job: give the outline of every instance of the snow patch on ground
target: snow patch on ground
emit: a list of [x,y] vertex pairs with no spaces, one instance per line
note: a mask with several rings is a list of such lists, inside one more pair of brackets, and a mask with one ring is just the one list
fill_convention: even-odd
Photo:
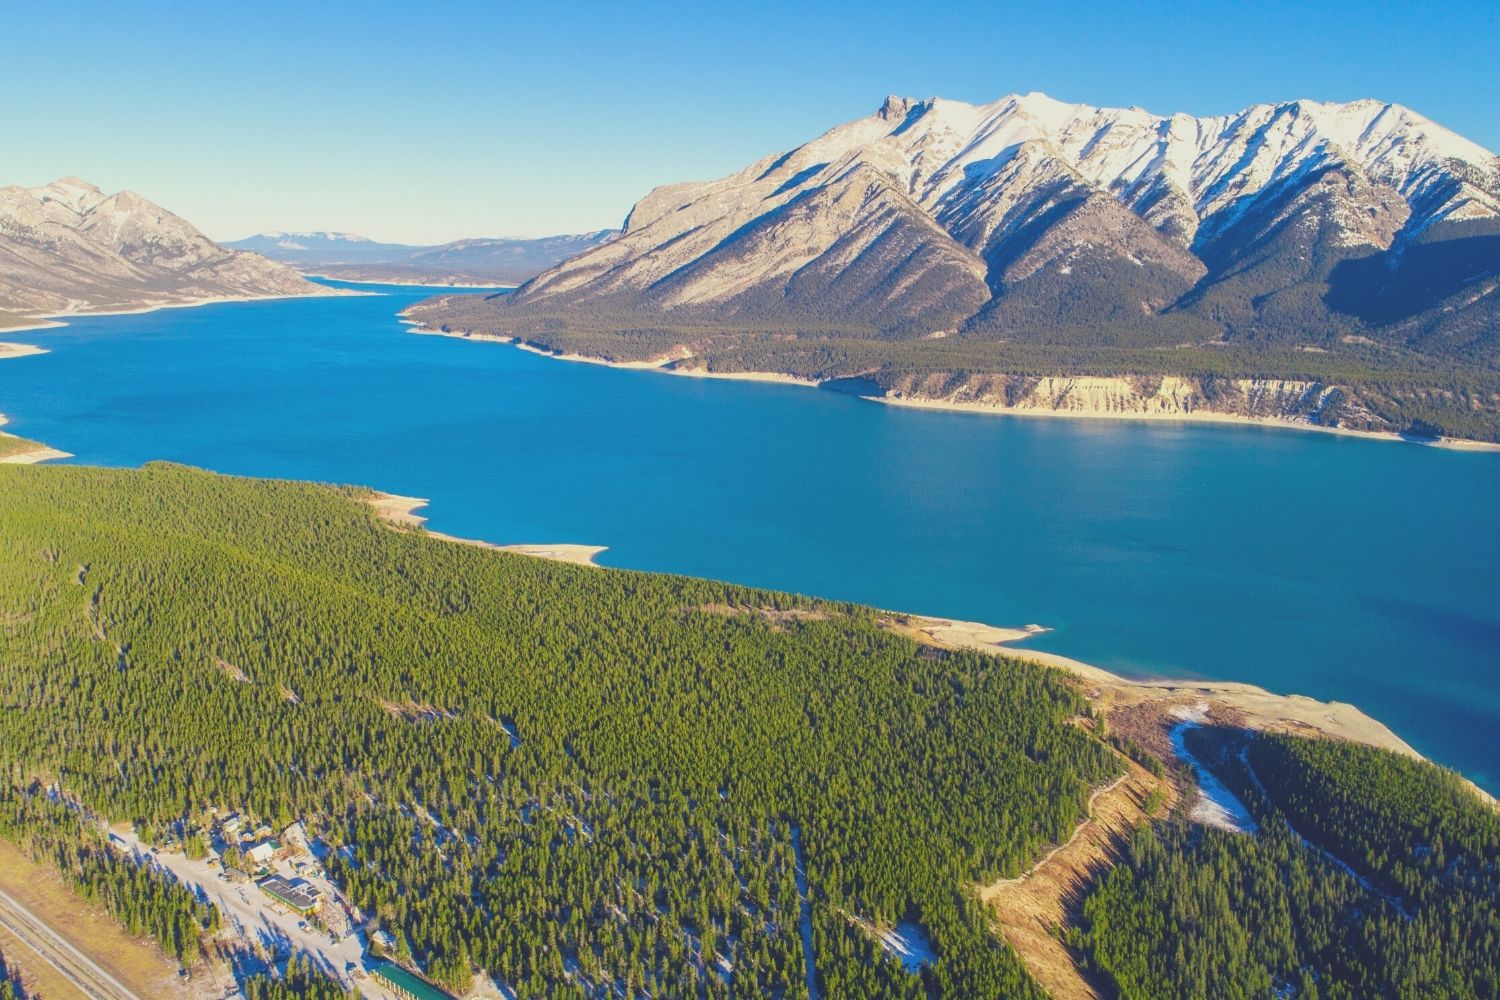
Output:
[[1232,832],[1254,833],[1258,828],[1244,804],[1206,768],[1193,755],[1185,745],[1185,731],[1207,723],[1207,704],[1175,709],[1171,714],[1180,721],[1170,730],[1170,740],[1176,755],[1193,768],[1199,789],[1190,811],[1190,817],[1195,821]]
[[915,972],[922,966],[933,962],[936,956],[930,941],[924,929],[914,921],[902,921],[894,928],[878,932],[879,940],[886,951],[897,958],[908,972]]

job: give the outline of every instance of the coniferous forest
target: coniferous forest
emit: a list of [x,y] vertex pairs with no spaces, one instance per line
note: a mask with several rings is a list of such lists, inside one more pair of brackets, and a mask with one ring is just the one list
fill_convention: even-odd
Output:
[[1110,870],[1085,902],[1083,925],[1075,943],[1111,991],[1124,998],[1253,997],[1283,996],[1346,1000],[1369,998],[1488,998],[1500,996],[1500,816],[1450,772],[1385,751],[1344,743],[1267,734],[1249,739],[1242,758],[1228,754],[1218,770],[1255,815],[1259,829],[1253,837],[1178,821],[1138,832],[1122,864]]
[[[52,786],[96,815],[161,831],[221,804],[279,828],[297,818],[336,849],[329,871],[435,980],[460,987],[480,968],[529,997],[602,995],[612,989],[662,996],[808,996],[809,978],[822,996],[1040,996],[967,887],[1018,871],[1079,821],[1089,792],[1121,769],[1106,745],[1068,720],[1090,709],[1061,673],[977,654],[928,651],[882,627],[875,611],[697,580],[565,566],[396,532],[378,521],[357,490],[231,479],[159,464],[135,471],[71,468],[0,468],[0,729],[9,834],[57,852],[39,790]],[[145,889],[113,889],[119,873],[77,874],[174,951],[201,914],[159,908]],[[934,960],[908,972],[866,929],[914,920],[931,940]]]
[[[973,887],[1019,872],[1075,829],[1090,794],[1124,767],[1097,727],[1073,725],[1093,710],[1065,675],[1022,661],[916,646],[875,610],[687,578],[570,566],[436,540],[380,522],[362,489],[226,478],[171,465],[141,469],[0,468],[0,834],[55,866],[86,897],[187,965],[219,926],[214,908],[108,849],[96,819],[133,822],[148,839],[180,837],[213,805],[279,829],[297,819],[330,847],[329,873],[393,940],[396,955],[457,990],[481,970],[527,997],[1042,997],[978,901]],[[1231,834],[1174,818],[1139,831],[1119,863],[1094,879],[1064,940],[1105,994],[1126,997],[1493,997],[1500,994],[1500,818],[1454,774],[1382,750],[1282,736],[1196,732],[1194,747],[1253,812],[1257,833]],[[294,961],[282,976],[245,981],[251,1000],[340,994],[314,967]],[[931,960],[904,967],[871,933],[900,924],[916,926],[931,943]]]

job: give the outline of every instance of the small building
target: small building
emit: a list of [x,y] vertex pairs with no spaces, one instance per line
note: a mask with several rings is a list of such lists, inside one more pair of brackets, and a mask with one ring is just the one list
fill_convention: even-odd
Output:
[[273,874],[258,883],[259,888],[278,901],[302,914],[312,913],[320,908],[322,901],[322,893],[315,887],[305,883],[289,881]]
[[372,973],[383,982],[390,991],[408,1000],[451,1000],[451,995],[404,968],[389,962],[380,962],[371,969]]
[[224,866],[224,874],[230,882],[243,883],[250,881],[250,875],[246,872],[239,868],[231,866]]
[[243,825],[243,819],[237,814],[231,814],[220,821],[219,826],[221,833],[227,837],[231,836],[241,829]]
[[277,846],[275,842],[267,840],[250,846],[243,851],[243,857],[256,864],[267,864],[276,852]]

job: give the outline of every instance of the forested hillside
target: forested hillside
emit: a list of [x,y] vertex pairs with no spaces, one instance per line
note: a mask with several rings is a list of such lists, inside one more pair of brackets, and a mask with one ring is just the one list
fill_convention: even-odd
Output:
[[1500,818],[1451,772],[1391,753],[1351,744],[1268,735],[1252,738],[1243,755],[1222,755],[1222,773],[1255,814],[1260,830],[1254,837],[1179,822],[1138,834],[1124,862],[1105,877],[1084,904],[1084,926],[1076,941],[1092,966],[1123,998],[1259,997],[1334,998],[1490,998],[1500,995]]
[[[527,997],[601,996],[619,988],[671,997],[782,996],[1040,996],[967,887],[1019,871],[1078,822],[1090,789],[1120,772],[1118,758],[1090,732],[1067,722],[1090,709],[1064,676],[1044,668],[970,653],[928,650],[882,627],[875,611],[698,580],[565,566],[396,532],[376,520],[359,490],[231,479],[159,464],[142,470],[0,467],[0,733],[7,835],[45,844],[53,827],[43,790],[52,783],[99,815],[159,832],[213,804],[234,808],[278,828],[296,818],[335,848],[331,871],[436,980],[458,986],[481,968]],[[912,921],[930,938],[934,959],[908,972],[868,931]],[[192,935],[144,908],[138,924],[175,950]]]

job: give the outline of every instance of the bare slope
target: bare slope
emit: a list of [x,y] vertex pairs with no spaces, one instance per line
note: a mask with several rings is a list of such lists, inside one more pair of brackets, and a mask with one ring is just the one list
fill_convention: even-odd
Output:
[[1376,101],[1263,103],[1230,115],[1200,118],[1068,104],[1030,93],[985,104],[891,98],[876,112],[718,180],[658,187],[634,206],[619,238],[556,266],[504,299],[439,298],[411,311],[427,327],[519,338],[552,349],[619,360],[690,356],[718,371],[766,370],[823,380],[863,376],[887,390],[925,380],[924,399],[974,392],[968,377],[1181,376],[1190,379],[1199,410],[1219,407],[1216,377],[1307,382],[1305,401],[1274,416],[1358,429],[1495,437],[1500,425],[1500,163],[1493,154],[1406,108]]
[[291,270],[255,254],[225,249],[212,241],[185,220],[128,190],[110,195],[77,178],[67,178],[39,188],[0,187],[0,311],[33,317],[68,312],[131,310],[225,298],[240,298],[327,293]]

